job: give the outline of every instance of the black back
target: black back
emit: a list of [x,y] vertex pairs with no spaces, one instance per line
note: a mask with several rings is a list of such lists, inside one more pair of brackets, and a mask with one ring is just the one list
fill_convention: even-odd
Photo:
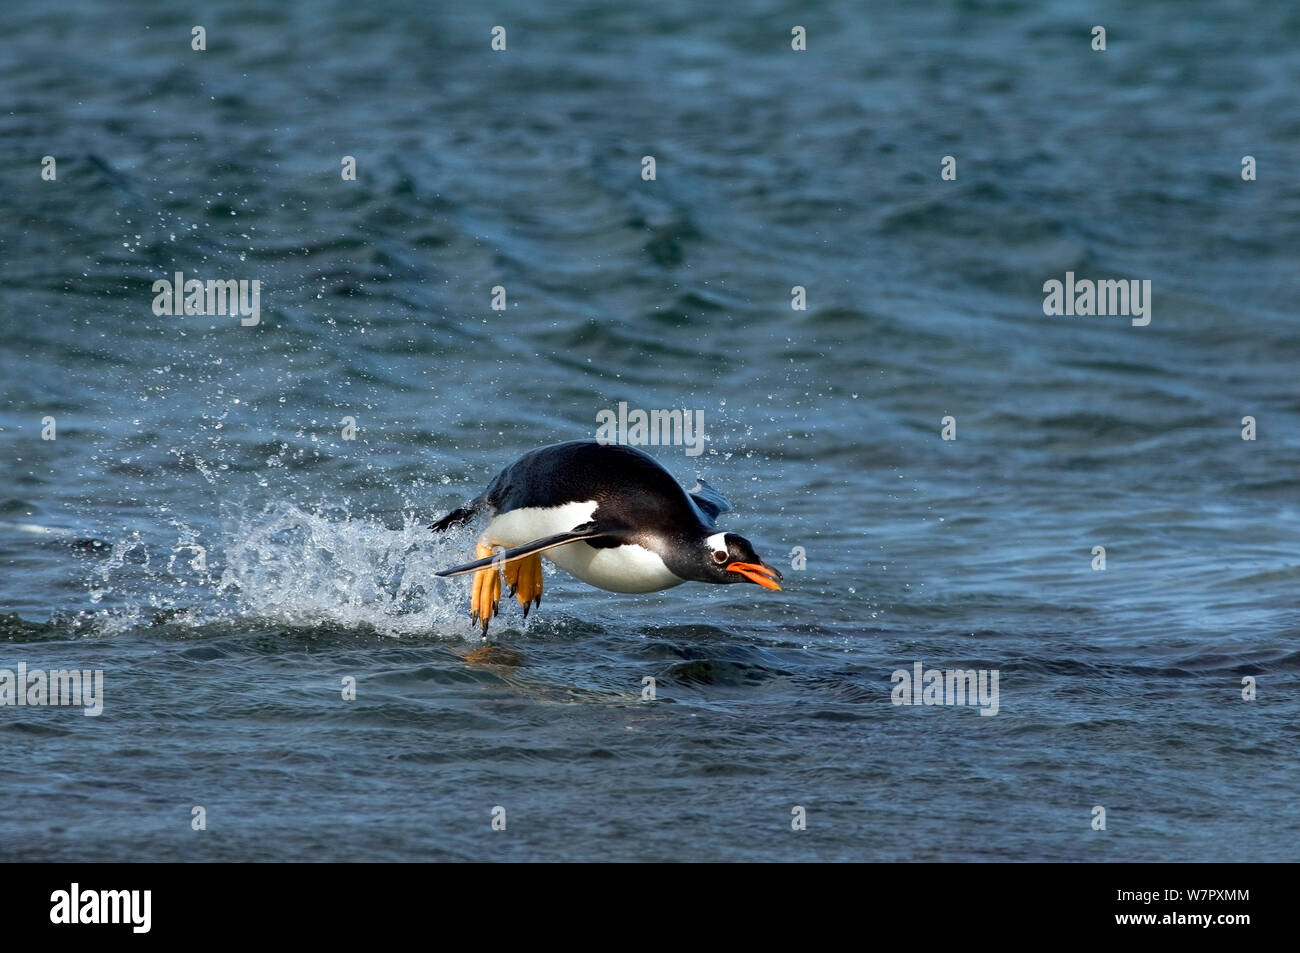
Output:
[[641,531],[667,537],[702,537],[712,531],[712,519],[700,510],[666,469],[644,452],[628,446],[580,440],[566,442],[531,451],[498,474],[486,490],[483,498],[499,513],[525,507],[547,507],[573,501],[597,500],[593,522],[619,525],[634,533]]

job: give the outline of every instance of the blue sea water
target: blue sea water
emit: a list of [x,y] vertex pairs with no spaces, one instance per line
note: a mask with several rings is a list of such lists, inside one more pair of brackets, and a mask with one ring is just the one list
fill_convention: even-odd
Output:
[[[1271,2],[1050,2],[654,4],[207,3],[200,11],[132,1],[3,5],[0,23],[0,668],[103,670],[103,709],[0,706],[0,844],[37,844],[47,860],[1291,860],[1300,834],[1298,376],[1300,8]],[[601,593],[549,568],[542,607],[526,621],[508,604],[485,645],[468,622],[468,582],[432,574],[473,554],[473,528],[436,538],[425,528],[529,448],[594,434],[598,412],[618,406],[702,411],[707,449],[647,448],[686,485],[700,474],[735,504],[721,522],[785,571],[784,591],[690,585],[643,597]],[[1044,315],[1043,283],[1066,276],[1150,280],[1152,318]],[[154,281],[188,277],[261,281],[261,319],[153,313]],[[923,667],[998,671],[999,709],[892,704],[892,673]],[[790,49],[793,26],[807,28],[807,52]],[[190,48],[197,17],[207,49]]]

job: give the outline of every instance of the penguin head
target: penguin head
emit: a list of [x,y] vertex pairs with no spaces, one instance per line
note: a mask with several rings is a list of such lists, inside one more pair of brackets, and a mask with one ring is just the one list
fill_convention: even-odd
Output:
[[707,582],[723,583],[751,582],[772,590],[782,590],[777,580],[782,578],[781,573],[763,561],[756,553],[751,543],[743,537],[729,533],[714,533],[705,540],[704,562]]

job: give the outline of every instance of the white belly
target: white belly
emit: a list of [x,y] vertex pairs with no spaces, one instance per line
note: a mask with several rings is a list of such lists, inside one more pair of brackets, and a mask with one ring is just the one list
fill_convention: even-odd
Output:
[[610,591],[628,593],[645,593],[669,588],[685,582],[670,571],[657,554],[638,545],[625,545],[601,549],[595,548],[584,542],[576,542],[547,551],[544,555],[561,568],[590,585]]
[[[670,572],[658,555],[638,545],[628,545],[599,549],[581,541],[547,550],[543,555],[561,568],[588,584],[611,591],[629,593],[652,592],[672,587],[685,581]],[[488,545],[514,548],[536,540],[566,532],[590,520],[597,505],[594,500],[544,508],[522,508],[495,516],[482,533],[481,540]]]

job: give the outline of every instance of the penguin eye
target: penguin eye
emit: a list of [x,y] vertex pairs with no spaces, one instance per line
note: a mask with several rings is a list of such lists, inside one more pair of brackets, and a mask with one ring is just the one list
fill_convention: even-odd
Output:
[[713,556],[714,562],[720,564],[728,560],[728,553],[724,551],[713,551]]

